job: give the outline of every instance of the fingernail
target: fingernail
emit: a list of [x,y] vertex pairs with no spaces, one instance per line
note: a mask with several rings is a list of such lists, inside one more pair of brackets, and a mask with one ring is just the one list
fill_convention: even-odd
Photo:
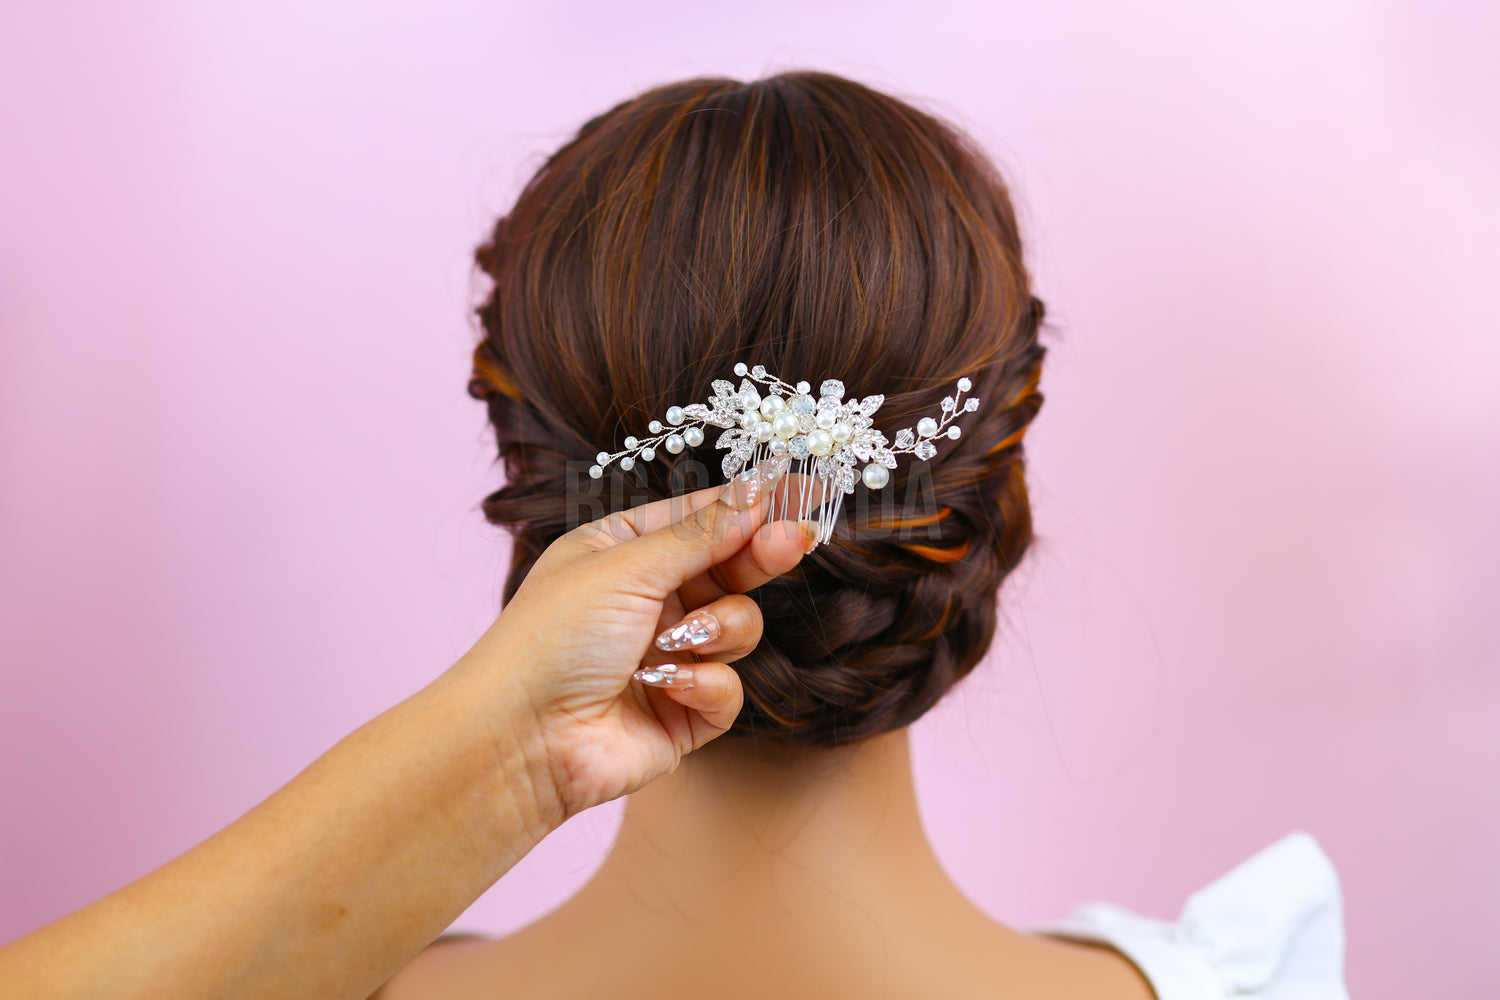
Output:
[[742,511],[754,506],[761,494],[763,486],[774,480],[777,468],[785,468],[784,457],[767,459],[737,475],[725,486],[723,494],[724,502],[733,509]]
[[685,688],[693,686],[693,668],[669,663],[638,670],[632,674],[632,678],[648,686],[662,687]]
[[818,542],[819,532],[819,527],[816,522],[805,520],[799,522],[799,527],[804,554],[811,552]]
[[655,646],[660,650],[669,652],[702,645],[718,638],[720,634],[720,625],[715,616],[705,611],[698,611],[686,617],[682,621],[659,634],[654,641]]

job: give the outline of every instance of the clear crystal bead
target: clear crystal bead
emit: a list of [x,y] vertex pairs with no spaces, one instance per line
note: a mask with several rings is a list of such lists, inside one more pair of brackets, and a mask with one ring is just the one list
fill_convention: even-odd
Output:
[[705,644],[712,638],[712,634],[703,619],[693,618],[679,624],[668,631],[664,641],[659,641],[658,645],[669,651]]
[[915,450],[915,454],[920,460],[929,460],[936,455],[936,447],[931,440],[924,440],[917,443]]
[[833,379],[828,379],[821,384],[820,391],[820,396],[827,397],[832,397],[837,400],[842,400],[845,392],[845,387],[841,380]]
[[791,439],[788,443],[788,453],[792,458],[799,459],[806,459],[811,453],[805,436],[800,435]]
[[806,415],[813,413],[816,405],[812,397],[804,393],[799,393],[791,398],[790,403],[790,407],[793,413],[799,416]]

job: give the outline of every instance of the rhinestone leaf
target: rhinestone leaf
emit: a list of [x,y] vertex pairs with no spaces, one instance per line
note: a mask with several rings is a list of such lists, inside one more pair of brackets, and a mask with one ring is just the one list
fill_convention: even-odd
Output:
[[731,450],[723,459],[721,468],[725,477],[729,478],[735,475],[744,465],[744,457]]
[[873,414],[883,403],[885,398],[883,394],[876,394],[864,398],[858,405],[858,411],[865,415]]
[[735,394],[735,388],[732,382],[720,379],[712,382],[713,393],[716,397],[727,398]]
[[898,462],[895,454],[888,449],[882,447],[872,450],[871,456],[872,460],[888,468],[893,470],[898,467]]
[[715,443],[715,448],[730,448],[735,442],[744,432],[739,427],[734,427],[723,432],[718,438]]
[[911,428],[904,428],[897,432],[895,440],[895,447],[901,449],[907,449],[912,447],[915,442],[915,438]]
[[924,460],[928,460],[935,456],[936,452],[936,447],[931,440],[924,439],[916,444],[915,453],[918,458]]
[[711,415],[710,409],[706,405],[699,403],[693,403],[682,407],[683,415],[689,418],[701,420],[709,419]]
[[835,474],[833,480],[835,487],[844,493],[853,493],[856,475],[852,467],[841,466]]
[[814,471],[817,476],[822,478],[826,478],[830,476],[832,472],[832,462],[828,456],[822,456],[817,458],[814,464]]
[[859,461],[869,461],[871,456],[871,448],[868,442],[856,442],[849,446],[849,450]]

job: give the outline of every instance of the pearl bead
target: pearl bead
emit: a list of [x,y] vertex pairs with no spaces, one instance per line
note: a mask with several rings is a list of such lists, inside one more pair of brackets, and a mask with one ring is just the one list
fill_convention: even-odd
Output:
[[787,442],[779,438],[775,438],[770,443],[769,448],[770,452],[773,457],[778,457],[786,454],[788,447]]
[[742,429],[753,431],[760,418],[758,411],[754,410],[748,410],[740,415],[739,422]]
[[862,480],[868,488],[879,490],[889,483],[890,470],[883,465],[872,463],[866,465],[862,472]]
[[801,394],[806,394],[810,392],[810,383],[804,380],[805,381],[799,381],[796,385],[797,392]]
[[930,417],[922,417],[917,424],[917,430],[918,436],[925,438],[929,438],[933,436],[937,433],[938,427],[936,420]]
[[961,391],[969,391],[972,387],[972,383],[970,379],[966,377],[958,379],[957,388]]
[[740,404],[744,409],[753,410],[760,407],[762,401],[758,391],[752,387],[748,387],[740,393],[739,398]]
[[678,406],[671,406],[666,412],[666,419],[668,423],[674,426],[680,425],[686,417],[682,408]]
[[601,467],[608,462],[610,457],[609,453],[601,451],[596,456],[596,461]]
[[831,435],[834,441],[841,443],[848,441],[852,435],[853,429],[851,425],[844,421],[836,421],[831,428]]
[[655,450],[651,447],[647,447],[640,450],[639,457],[644,461],[649,462],[653,460],[655,456]]
[[682,452],[684,448],[684,440],[683,436],[676,434],[669,434],[664,441],[664,446],[669,453],[676,454]]
[[947,430],[947,437],[952,440],[958,439],[961,435],[961,430],[959,426],[955,424],[956,425],[950,425]]
[[704,433],[702,428],[694,426],[686,429],[683,434],[683,438],[688,446],[695,447],[702,444],[704,439]]
[[627,436],[624,440],[624,449],[632,449],[636,447],[638,443],[637,439],[633,436]]
[[774,436],[774,429],[771,423],[765,420],[760,420],[755,427],[755,435],[758,441],[763,443],[771,440]]
[[773,428],[776,436],[782,439],[788,439],[794,436],[798,430],[798,419],[792,414],[785,411],[776,416],[773,422]]
[[601,478],[603,470],[599,465],[594,465],[589,468],[589,474],[591,478],[596,479]]
[[619,464],[620,468],[624,471],[630,471],[634,466],[634,459],[630,456],[625,456],[620,459]]
[[663,430],[663,426],[659,420],[652,420],[648,426],[650,433],[654,434],[658,434]]
[[782,412],[786,407],[785,401],[780,396],[774,395],[769,395],[760,401],[759,408],[762,415],[768,420],[773,418],[778,414]]
[[837,423],[837,416],[835,411],[829,408],[820,408],[817,412],[815,418],[815,423],[817,427],[825,430],[830,430],[836,421]]
[[736,364],[733,369],[736,375],[745,376],[749,370],[745,363],[741,362]]
[[809,450],[812,454],[821,456],[826,455],[833,450],[833,437],[827,430],[816,429],[807,433],[807,441]]

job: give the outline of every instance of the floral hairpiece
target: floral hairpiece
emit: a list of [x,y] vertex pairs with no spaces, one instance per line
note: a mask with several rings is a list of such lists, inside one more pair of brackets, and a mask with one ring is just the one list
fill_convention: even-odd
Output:
[[893,443],[872,426],[872,417],[886,398],[879,394],[844,401],[845,384],[836,378],[822,381],[818,397],[810,395],[811,384],[802,380],[794,385],[769,374],[763,366],[738,363],[733,372],[743,378],[738,388],[728,379],[715,380],[709,402],[668,407],[663,421],[650,421],[648,438],[626,437],[623,452],[599,452],[588,473],[597,480],[612,462],[628,472],[638,459],[650,462],[661,447],[673,455],[704,443],[704,427],[724,428],[714,446],[728,450],[721,463],[726,479],[766,458],[786,457],[805,478],[794,505],[785,491],[773,519],[784,519],[792,509],[798,519],[814,519],[819,525],[818,542],[828,541],[845,495],[853,493],[857,480],[876,491],[886,485],[901,453],[928,460],[936,454],[935,438],[960,438],[962,430],[953,421],[960,412],[973,412],[980,402],[975,398],[960,399],[973,385],[968,377],[958,379],[956,392],[942,400],[940,417],[922,417],[914,427],[897,431]]

